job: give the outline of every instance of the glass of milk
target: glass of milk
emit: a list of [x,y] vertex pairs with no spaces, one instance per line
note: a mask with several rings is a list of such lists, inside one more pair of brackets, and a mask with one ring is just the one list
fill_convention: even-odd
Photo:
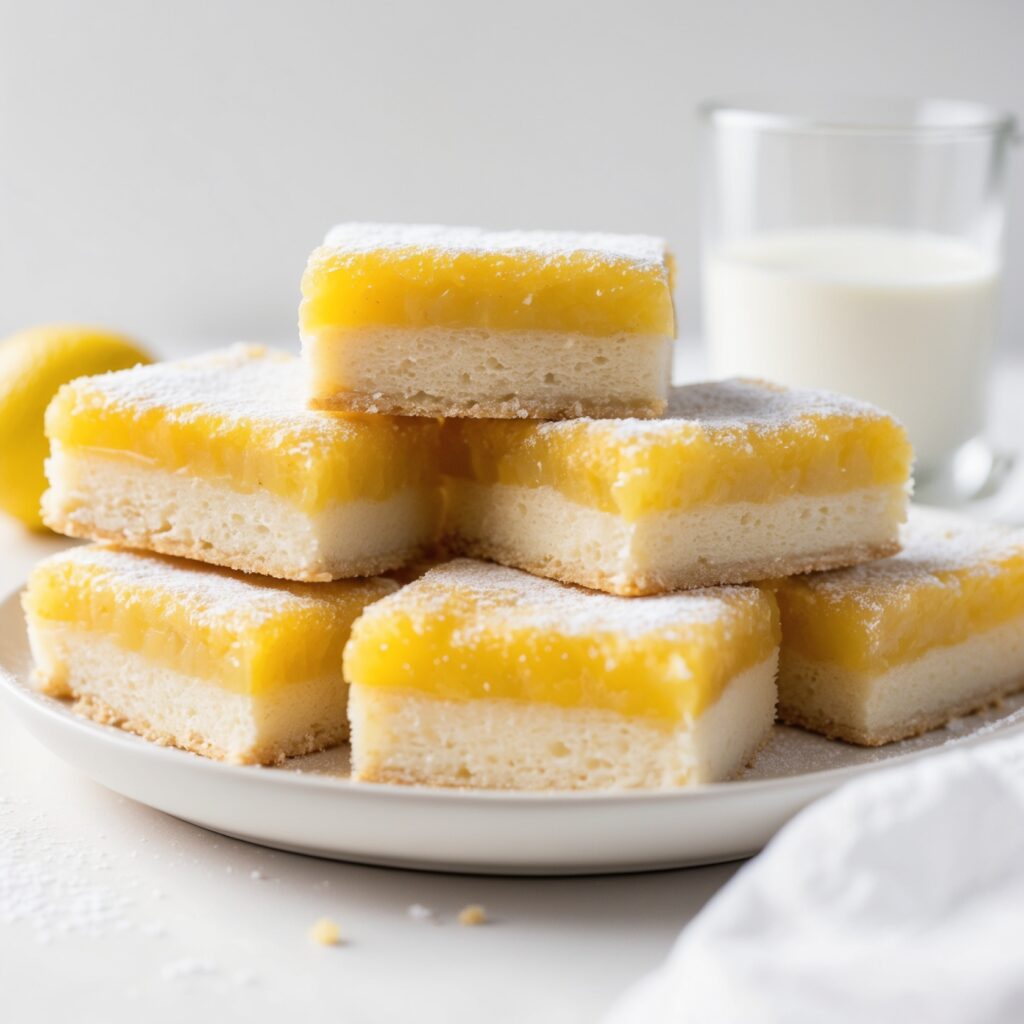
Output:
[[752,104],[711,103],[704,106],[703,301],[708,357],[714,376],[759,376],[794,386],[836,390],[873,402],[901,418],[915,447],[917,491],[933,500],[955,500],[985,490],[996,464],[984,442],[988,382],[997,324],[1007,156],[1015,131],[1012,117],[976,104],[948,101],[878,102],[815,109]]

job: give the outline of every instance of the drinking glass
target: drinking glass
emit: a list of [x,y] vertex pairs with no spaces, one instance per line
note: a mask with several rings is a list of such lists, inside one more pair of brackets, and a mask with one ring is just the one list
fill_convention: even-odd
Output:
[[715,376],[755,375],[793,386],[828,389],[854,395],[890,411],[903,421],[915,447],[917,491],[932,500],[954,502],[991,487],[999,464],[984,441],[988,386],[996,335],[1005,212],[1006,167],[1016,125],[1010,115],[976,104],[956,100],[838,102],[817,107],[783,104],[711,102],[702,106],[704,321],[710,367]]

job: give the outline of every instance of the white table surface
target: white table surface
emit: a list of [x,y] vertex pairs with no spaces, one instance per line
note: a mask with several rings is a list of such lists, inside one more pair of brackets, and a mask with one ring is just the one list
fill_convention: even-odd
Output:
[[[284,1013],[316,1010],[343,1022],[559,1022],[594,1022],[617,994],[665,956],[679,930],[738,868],[730,865],[642,875],[577,879],[505,879],[420,873],[348,865],[263,849],[215,835],[116,796],[77,774],[38,745],[16,722],[0,714],[0,1019],[16,1024],[71,1019],[77,1024],[184,1020],[279,1021]],[[65,544],[59,538],[31,534],[0,515],[0,594],[20,586],[33,562]],[[1024,373],[1017,365],[997,375],[995,436],[1019,444]],[[347,940],[339,947],[317,947],[307,937],[308,928],[323,915],[338,921]],[[464,928],[454,921],[461,906],[481,902],[492,920],[484,927]],[[434,921],[413,920],[406,909],[417,902],[436,911]]]

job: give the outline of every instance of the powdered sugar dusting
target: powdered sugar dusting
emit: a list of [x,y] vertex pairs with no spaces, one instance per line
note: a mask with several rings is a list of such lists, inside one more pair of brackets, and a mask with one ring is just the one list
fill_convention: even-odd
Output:
[[40,572],[54,566],[87,567],[92,571],[82,578],[81,586],[111,592],[121,606],[144,599],[145,594],[170,595],[185,611],[191,622],[217,625],[228,628],[249,628],[297,610],[321,607],[328,603],[347,602],[369,603],[397,590],[397,583],[383,579],[342,580],[331,583],[300,583],[249,576],[187,560],[147,553],[124,551],[105,543],[74,547],[40,563]]
[[450,255],[467,251],[552,258],[564,257],[580,253],[591,253],[601,260],[620,260],[650,266],[665,266],[667,245],[663,239],[644,235],[542,231],[489,231],[476,227],[452,227],[430,224],[391,224],[354,222],[337,225],[328,232],[323,246],[339,254],[359,254],[381,249],[413,249],[436,255]]
[[763,437],[798,434],[817,435],[822,419],[837,417],[853,421],[886,419],[894,422],[893,417],[868,403],[832,392],[785,388],[760,380],[737,378],[678,386],[671,389],[665,414],[657,419],[585,419],[544,423],[537,426],[538,436],[581,429],[598,429],[604,437],[611,437],[621,442],[663,441],[668,434],[681,440],[700,437],[741,445],[751,434]]
[[717,430],[741,427],[767,433],[783,428],[790,429],[807,419],[837,416],[853,418],[892,418],[877,407],[847,396],[826,391],[790,388],[755,379],[735,378],[721,381],[679,386],[671,390],[666,418],[671,421],[681,419],[696,420],[706,426]]
[[364,420],[308,410],[304,373],[299,359],[286,353],[258,346],[240,344],[185,360],[157,363],[85,378],[66,385],[82,395],[84,400],[96,401],[130,415],[159,409],[167,421],[185,423],[212,416],[224,419],[218,430],[229,431],[241,425],[257,424],[277,431],[269,442],[288,451],[302,445],[313,452],[317,447],[334,445],[368,428]]
[[955,594],[960,590],[962,574],[978,577],[991,577],[999,574],[1008,560],[1024,557],[1024,531],[978,521],[943,511],[913,505],[901,536],[903,550],[895,556],[853,567],[802,577],[799,583],[825,601],[835,602],[852,599],[868,610],[880,611],[909,592],[924,587],[942,587]]
[[91,879],[92,874],[106,865],[103,856],[75,843],[55,840],[39,815],[33,828],[17,828],[8,824],[6,808],[0,808],[0,925],[28,924],[34,931],[36,940],[44,944],[68,936],[95,938],[130,927],[128,900],[110,887],[96,884]]
[[212,976],[219,973],[219,967],[214,961],[203,958],[188,957],[164,964],[160,972],[163,980],[173,982],[207,976]]
[[385,615],[398,608],[415,618],[436,616],[450,606],[452,598],[467,598],[472,602],[473,616],[452,642],[472,644],[474,633],[504,628],[527,627],[550,630],[560,635],[584,635],[609,632],[629,637],[682,635],[694,626],[715,623],[729,624],[734,618],[761,607],[767,598],[754,587],[725,587],[646,597],[618,597],[537,577],[519,570],[470,559],[458,559],[432,569],[389,600],[385,600],[369,610],[367,615]]
[[942,510],[913,505],[901,536],[903,550],[893,558],[869,565],[884,570],[887,561],[893,566],[912,565],[931,574],[975,568],[993,572],[999,563],[1024,554],[1024,531],[971,518]]
[[952,748],[965,740],[994,735],[1024,721],[1024,695],[1018,694],[1005,699],[999,706],[990,707],[967,717],[955,719],[942,728],[878,747],[863,747],[829,739],[818,734],[793,727],[776,725],[767,744],[757,755],[753,763],[739,778],[746,780],[775,779],[840,768],[864,767],[881,764],[928,751]]

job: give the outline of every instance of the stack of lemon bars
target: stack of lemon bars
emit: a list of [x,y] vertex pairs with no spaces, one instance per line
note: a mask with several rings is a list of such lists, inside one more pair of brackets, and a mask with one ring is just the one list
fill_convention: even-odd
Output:
[[1024,687],[1024,536],[925,509],[908,509],[912,452],[902,428],[890,415],[853,399],[744,379],[670,387],[673,336],[672,262],[663,242],[651,237],[350,224],[333,229],[308,261],[300,313],[302,358],[251,345],[77,380],[62,388],[46,413],[51,449],[43,518],[56,531],[90,540],[38,565],[24,597],[40,687],[72,700],[84,715],[209,757],[267,764],[350,740],[356,780],[528,790],[676,786],[733,778],[752,761],[777,719],[857,744],[880,745],[931,729]]

